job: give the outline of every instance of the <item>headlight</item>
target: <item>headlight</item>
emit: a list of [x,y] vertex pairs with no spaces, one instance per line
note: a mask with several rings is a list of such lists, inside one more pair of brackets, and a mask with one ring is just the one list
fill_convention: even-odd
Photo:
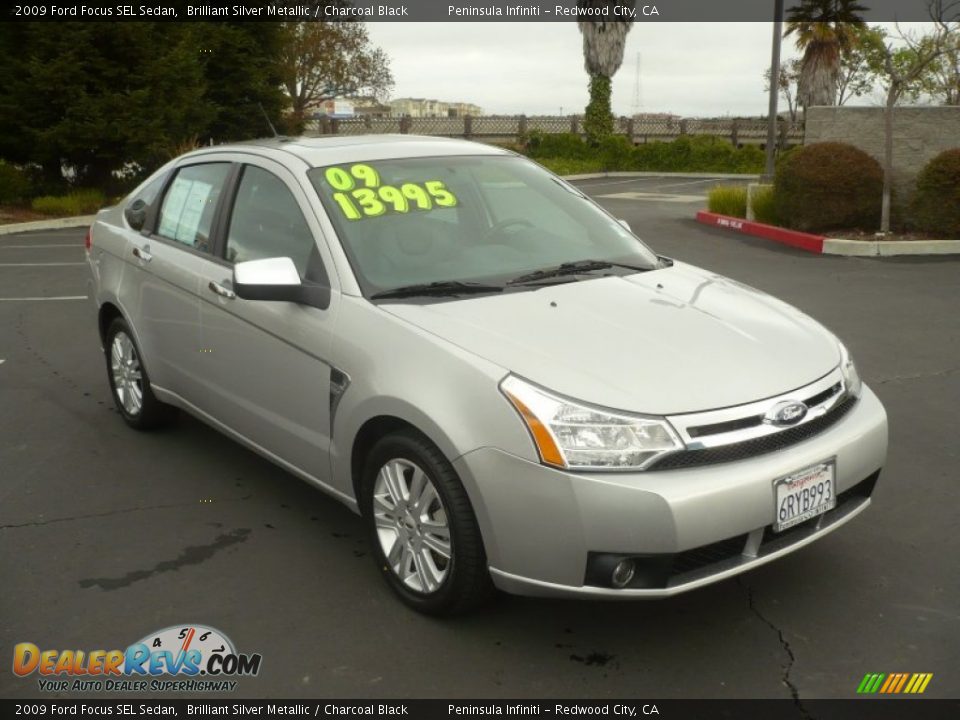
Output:
[[643,469],[660,455],[682,449],[683,445],[676,433],[666,420],[661,418],[618,414],[584,405],[559,397],[512,376],[508,376],[501,384],[500,388],[521,416],[535,442],[541,459],[544,463],[558,467],[576,469]]
[[858,373],[852,357],[842,341],[839,345],[841,356],[841,368],[848,394],[854,397],[859,397],[862,387],[862,382]]

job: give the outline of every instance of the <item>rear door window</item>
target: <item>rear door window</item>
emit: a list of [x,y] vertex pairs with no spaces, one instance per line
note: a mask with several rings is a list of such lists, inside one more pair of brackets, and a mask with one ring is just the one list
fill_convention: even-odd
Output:
[[212,248],[211,234],[215,212],[230,169],[230,163],[209,163],[188,166],[180,169],[167,190],[160,211],[157,234],[161,237],[174,241],[203,252],[210,252]]

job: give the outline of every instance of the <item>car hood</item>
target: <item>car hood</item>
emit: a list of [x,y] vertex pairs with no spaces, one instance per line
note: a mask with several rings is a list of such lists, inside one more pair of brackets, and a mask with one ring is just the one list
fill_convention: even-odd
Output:
[[668,269],[617,277],[605,277],[556,285],[534,290],[424,304],[402,303],[380,305],[385,311],[550,390],[586,402],[621,410],[662,415],[701,411],[745,403],[784,393],[820,378],[840,363],[837,339],[822,326],[794,308],[760,291],[689,265],[678,263]]

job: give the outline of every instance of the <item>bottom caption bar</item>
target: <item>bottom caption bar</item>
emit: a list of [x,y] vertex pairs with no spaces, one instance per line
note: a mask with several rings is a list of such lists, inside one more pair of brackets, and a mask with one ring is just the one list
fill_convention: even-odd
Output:
[[312,717],[331,718],[358,717],[436,719],[511,717],[538,718],[573,717],[643,718],[668,718],[672,720],[754,720],[793,720],[804,717],[826,717],[840,720],[901,720],[907,713],[911,720],[960,719],[960,700],[917,699],[904,706],[905,699],[884,701],[878,695],[848,700],[686,700],[682,699],[606,701],[538,700],[451,700],[423,699],[401,700],[282,700],[202,701],[181,699],[153,700],[84,699],[0,700],[0,717],[171,717],[188,718],[223,717]]

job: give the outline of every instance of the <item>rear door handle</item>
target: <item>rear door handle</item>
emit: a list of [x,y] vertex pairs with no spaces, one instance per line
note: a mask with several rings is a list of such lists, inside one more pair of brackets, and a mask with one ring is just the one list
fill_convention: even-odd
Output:
[[214,281],[210,281],[208,285],[209,290],[222,297],[228,299],[234,299],[236,296],[235,292]]
[[144,248],[140,248],[135,245],[132,251],[133,255],[145,263],[149,263],[152,259],[152,255],[149,251],[149,246],[144,246]]

